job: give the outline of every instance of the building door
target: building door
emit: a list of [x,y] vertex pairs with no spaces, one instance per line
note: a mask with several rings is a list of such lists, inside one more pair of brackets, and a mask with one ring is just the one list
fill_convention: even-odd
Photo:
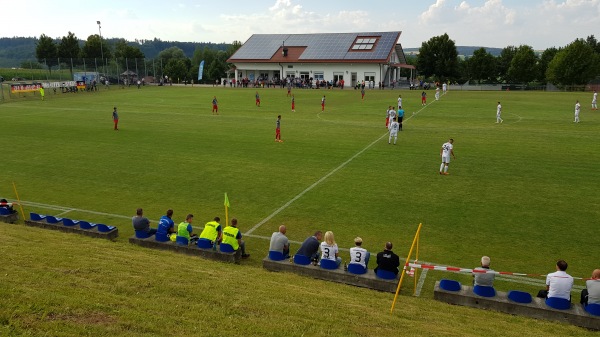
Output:
[[351,83],[352,87],[356,87],[357,78],[357,74],[356,72],[352,72],[351,75]]

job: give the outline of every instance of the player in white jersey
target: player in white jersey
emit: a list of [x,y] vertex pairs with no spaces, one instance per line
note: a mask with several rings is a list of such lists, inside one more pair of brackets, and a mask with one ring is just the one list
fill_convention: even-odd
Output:
[[443,91],[442,89],[444,96],[447,92],[447,83],[443,83],[442,87]]
[[362,243],[362,238],[358,237],[354,238],[355,247],[350,248],[350,264],[360,264],[362,267],[367,268],[370,256],[370,253],[366,249],[361,247]]
[[399,123],[398,123],[396,118],[395,118],[389,127],[389,137],[388,144],[391,144],[392,137],[394,140],[394,145],[396,145],[398,131],[399,129]]
[[453,151],[453,139],[451,138],[450,137],[449,141],[443,144],[440,150],[440,155],[442,159],[442,165],[441,163],[439,174],[442,175],[448,175],[448,166],[450,162],[450,156],[452,156],[455,160],[456,158]]
[[594,91],[592,102],[592,110],[598,110],[597,105],[597,98],[598,94],[597,91]]
[[389,117],[388,116],[389,121],[388,126],[389,128],[389,126],[393,121],[396,117],[396,110],[391,106],[390,105],[388,113]]
[[438,100],[440,99],[440,90],[439,86],[436,86],[435,99]]
[[500,102],[498,102],[497,109],[496,117],[497,119],[496,123],[502,123],[503,121],[503,119],[501,117],[502,110],[502,106],[501,106]]
[[574,123],[579,123],[579,115],[581,107],[579,102],[577,99],[575,106],[574,119]]
[[402,98],[400,94],[397,100],[397,104],[399,110],[400,109],[402,108]]

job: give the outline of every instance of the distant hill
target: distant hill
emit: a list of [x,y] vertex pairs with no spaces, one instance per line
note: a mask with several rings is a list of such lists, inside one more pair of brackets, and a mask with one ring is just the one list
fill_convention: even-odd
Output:
[[[38,41],[38,37],[14,37],[12,38],[0,38],[0,67],[19,67],[23,61],[32,61],[36,60],[35,53],[35,49]],[[191,58],[196,48],[202,48],[207,47],[211,49],[222,50],[226,50],[231,45],[224,43],[196,42],[163,41],[156,38],[152,40],[141,40],[129,41],[128,44],[139,48],[144,53],[145,57],[150,59],[156,58],[161,51],[174,46],[178,47],[183,50],[186,56]],[[118,38],[106,39],[110,45],[114,45]],[[79,40],[80,46],[84,46],[85,40]],[[57,39],[55,43],[61,42]]]
[[[479,46],[456,46],[458,55],[469,57],[473,55],[474,51],[483,47]],[[498,48],[484,47],[488,53],[494,56],[499,56],[503,48]],[[419,48],[404,48],[405,54],[410,55],[414,55],[418,54]]]

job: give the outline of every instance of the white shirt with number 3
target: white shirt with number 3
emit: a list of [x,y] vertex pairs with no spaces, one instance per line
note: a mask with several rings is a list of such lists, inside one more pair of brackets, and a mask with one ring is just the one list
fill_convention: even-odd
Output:
[[366,262],[365,260],[367,255],[367,251],[365,248],[359,247],[354,247],[350,248],[350,263],[357,264],[359,264],[366,268]]
[[325,259],[329,260],[336,261],[336,255],[338,252],[338,248],[337,244],[332,245],[328,245],[325,241],[320,244],[321,255],[321,259]]

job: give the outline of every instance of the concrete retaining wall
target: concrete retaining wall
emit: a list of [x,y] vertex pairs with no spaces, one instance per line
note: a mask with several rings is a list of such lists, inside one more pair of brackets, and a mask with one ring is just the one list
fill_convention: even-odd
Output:
[[134,236],[129,238],[129,242],[143,247],[157,249],[174,251],[181,253],[205,258],[220,261],[231,263],[240,264],[241,255],[240,251],[233,253],[225,253],[209,249],[202,249],[195,246],[183,246],[171,241],[163,242],[156,241],[154,236],[145,239],[141,239]]
[[495,297],[488,298],[479,296],[474,294],[472,287],[463,285],[461,291],[453,292],[440,289],[438,280],[435,285],[434,292],[434,299],[447,303],[485,309],[498,311],[511,314],[525,316],[540,319],[558,321],[575,325],[595,330],[600,330],[600,317],[593,316],[586,312],[580,304],[572,304],[570,309],[566,310],[559,310],[548,307],[545,303],[544,299],[534,297],[532,302],[528,304],[517,303],[508,299],[506,292],[497,291]]

